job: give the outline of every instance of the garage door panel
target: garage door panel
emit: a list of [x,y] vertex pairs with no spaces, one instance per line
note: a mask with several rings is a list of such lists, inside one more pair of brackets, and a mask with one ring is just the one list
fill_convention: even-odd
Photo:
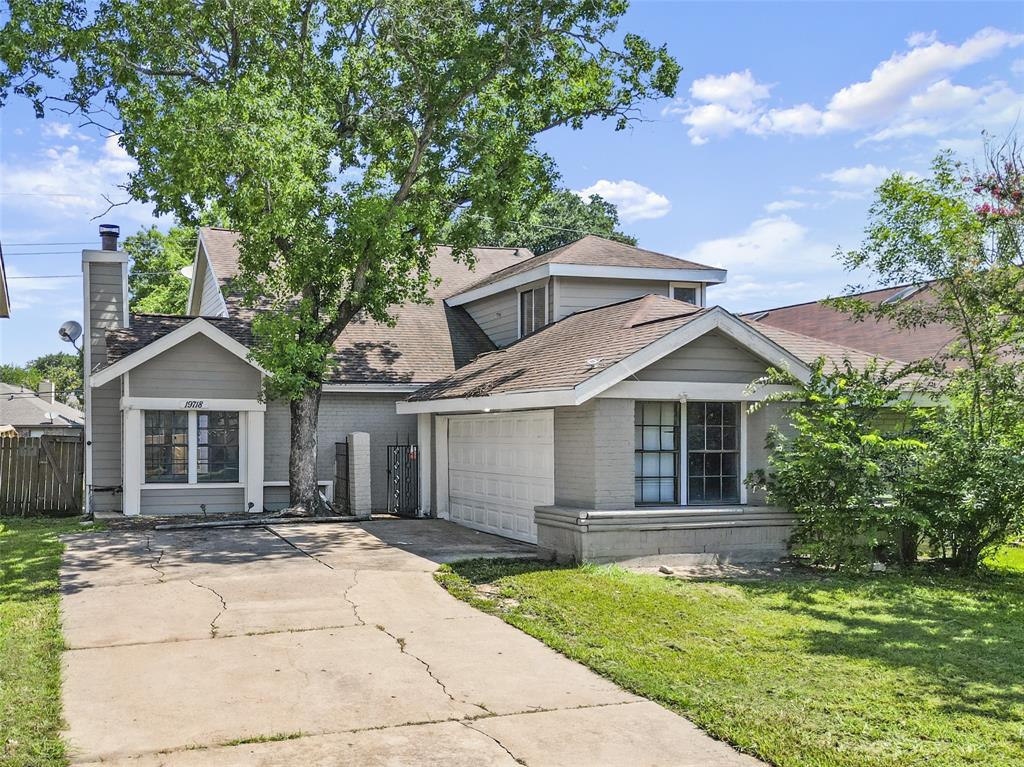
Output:
[[449,423],[449,510],[453,521],[478,529],[528,541],[535,541],[534,506],[553,503],[553,415],[550,410],[533,412],[453,417]]

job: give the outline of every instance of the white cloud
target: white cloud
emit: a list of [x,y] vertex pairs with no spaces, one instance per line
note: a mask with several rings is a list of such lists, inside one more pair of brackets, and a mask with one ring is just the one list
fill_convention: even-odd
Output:
[[906,39],[907,45],[913,48],[934,43],[937,39],[937,32],[933,30],[928,32],[915,32],[910,34]]
[[68,123],[57,121],[48,121],[41,124],[41,131],[42,135],[52,137],[65,138],[72,132],[72,126]]
[[671,203],[667,198],[632,180],[613,181],[601,179],[589,187],[577,192],[581,197],[586,198],[593,194],[597,194],[607,201],[616,205],[622,221],[627,223],[643,220],[662,218],[671,211]]
[[694,145],[741,130],[751,134],[817,135],[840,131],[875,131],[869,139],[877,141],[919,134],[935,135],[950,128],[975,131],[981,126],[997,131],[1013,123],[1008,111],[991,103],[1015,100],[1019,110],[1024,94],[1015,93],[1002,82],[975,89],[950,82],[949,75],[1024,44],[1024,35],[987,27],[958,45],[940,42],[933,33],[914,33],[907,38],[909,50],[898,52],[876,66],[867,80],[853,83],[837,90],[822,108],[807,103],[769,108],[764,104],[771,86],[758,82],[749,70],[722,75],[712,75],[696,80],[691,88],[692,102],[677,101],[663,113],[680,116]]
[[771,86],[757,82],[748,68],[742,72],[733,72],[724,76],[711,75],[695,80],[690,87],[690,96],[699,101],[719,104],[738,110],[749,110],[759,101],[768,98]]
[[1011,73],[1017,76],[1024,76],[1024,59],[1015,59],[1011,64],[1010,69]]
[[832,257],[834,246],[814,241],[806,227],[784,215],[759,218],[739,233],[702,242],[679,256],[701,263],[723,267],[729,270],[727,284],[715,287],[708,300],[734,311],[747,311],[822,297],[842,284],[842,267]]
[[771,213],[783,212],[783,211],[799,209],[806,207],[808,203],[797,200],[788,199],[786,200],[781,200],[768,203],[764,206],[764,211]]
[[843,167],[831,172],[822,174],[822,178],[843,186],[864,188],[875,187],[892,174],[891,170],[884,166],[877,166],[871,163],[857,167]]
[[[51,215],[87,219],[104,212],[108,206],[104,195],[116,202],[128,199],[128,194],[118,187],[126,182],[128,173],[135,169],[135,163],[118,144],[116,137],[108,137],[101,147],[88,146],[86,152],[77,144],[59,144],[45,149],[39,155],[24,157],[20,164],[0,163],[0,196],[7,210],[28,216]],[[122,222],[146,224],[154,221],[150,206],[132,202],[111,210],[111,218]]]

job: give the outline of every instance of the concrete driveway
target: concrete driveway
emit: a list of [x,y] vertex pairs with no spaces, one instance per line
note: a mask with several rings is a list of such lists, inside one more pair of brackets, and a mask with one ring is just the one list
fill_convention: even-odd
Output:
[[385,520],[361,524],[304,524],[239,530],[113,531],[70,540],[61,573],[63,623],[67,647],[63,661],[66,736],[74,762],[143,766],[304,765],[531,765],[659,765],[744,766],[761,764],[702,734],[684,719],[624,691],[517,630],[454,599],[434,583],[431,574],[440,562],[476,556],[524,556],[532,548],[439,521]]

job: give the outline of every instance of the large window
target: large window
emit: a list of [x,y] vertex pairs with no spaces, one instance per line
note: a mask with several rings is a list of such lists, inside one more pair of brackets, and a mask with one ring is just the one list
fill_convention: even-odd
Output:
[[144,441],[145,481],[156,483],[184,483],[188,481],[188,413],[173,411],[147,411],[145,415],[144,428]]
[[237,482],[239,478],[239,418],[237,412],[198,412],[197,417],[197,482]]
[[739,404],[734,402],[691,402],[687,404],[686,421],[687,475],[687,500],[689,504],[738,503],[740,498]]
[[635,503],[640,504],[674,504],[679,502],[679,404],[674,402],[635,402]]
[[546,324],[547,298],[545,286],[523,291],[519,294],[520,310],[520,338],[538,330]]
[[145,411],[144,416],[144,483],[237,483],[240,479],[240,424],[244,423],[238,412],[216,411]]

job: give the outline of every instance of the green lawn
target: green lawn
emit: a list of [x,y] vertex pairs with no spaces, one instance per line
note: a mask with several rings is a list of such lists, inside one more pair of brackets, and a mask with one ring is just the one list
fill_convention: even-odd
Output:
[[865,767],[902,765],[1011,767],[1024,764],[1024,556],[1017,548],[999,553],[992,574],[966,579],[931,573],[862,577],[799,575],[745,582],[686,581],[634,574],[608,567],[557,568],[545,563],[477,559],[442,569],[437,578],[448,590],[505,620],[627,688],[678,711],[714,735],[777,765]]
[[12,767],[43,767],[66,764],[64,746],[59,736],[61,721],[60,694],[60,655],[62,639],[59,625],[57,579],[59,559],[63,547],[57,535],[81,530],[78,520],[29,520],[0,518],[0,764]]

